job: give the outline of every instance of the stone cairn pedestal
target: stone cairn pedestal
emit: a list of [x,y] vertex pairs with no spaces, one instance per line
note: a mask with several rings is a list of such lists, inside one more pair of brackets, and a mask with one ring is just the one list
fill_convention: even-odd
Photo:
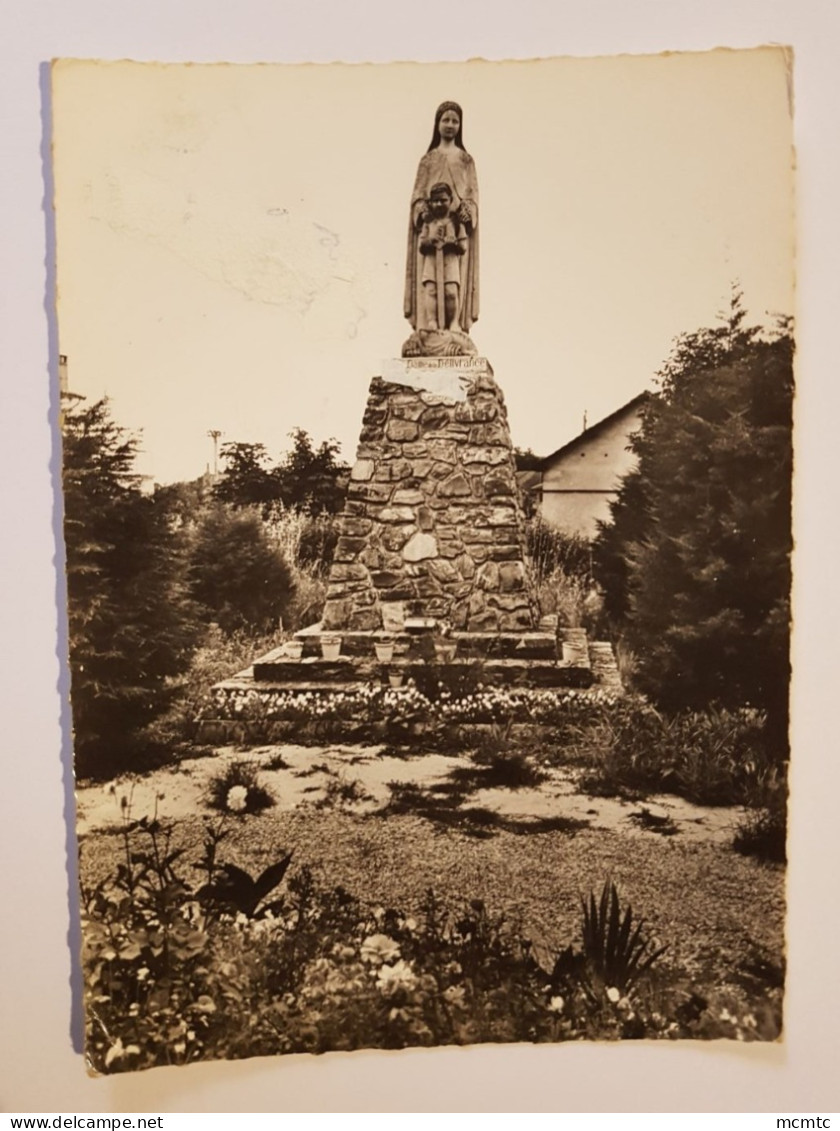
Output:
[[428,619],[445,632],[520,633],[537,629],[538,613],[526,559],[524,517],[517,487],[515,464],[503,395],[486,360],[469,357],[453,359],[422,358],[392,363],[400,382],[375,378],[371,384],[356,461],[353,467],[330,576],[323,622],[324,631],[404,632],[407,620]]
[[[482,682],[488,685],[545,688],[599,688],[614,693],[621,689],[610,645],[589,645],[583,629],[558,628],[557,617],[540,617],[527,553],[525,522],[503,394],[485,358],[465,357],[396,359],[383,363],[383,375],[372,380],[330,572],[323,621],[297,632],[294,640],[255,661],[252,668],[217,686],[219,694],[283,690],[322,693],[408,675],[430,661],[450,670],[480,662]],[[375,646],[388,640],[394,648],[390,660],[378,660]]]

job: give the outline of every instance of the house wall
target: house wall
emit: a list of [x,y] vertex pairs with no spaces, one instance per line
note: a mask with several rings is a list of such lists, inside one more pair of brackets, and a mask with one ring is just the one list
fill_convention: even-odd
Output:
[[547,523],[567,533],[576,533],[588,538],[595,536],[597,520],[609,520],[609,500],[614,497],[620,479],[636,465],[636,458],[627,448],[629,436],[639,428],[641,420],[640,410],[638,406],[593,431],[591,436],[584,435],[567,447],[553,460],[549,458],[543,467],[542,494],[539,513]]

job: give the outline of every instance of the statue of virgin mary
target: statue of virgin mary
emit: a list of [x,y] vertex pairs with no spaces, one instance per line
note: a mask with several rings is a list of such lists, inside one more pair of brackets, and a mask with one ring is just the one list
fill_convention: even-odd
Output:
[[[407,254],[404,313],[415,331],[410,340],[429,337],[423,331],[451,332],[450,336],[465,339],[464,348],[441,348],[440,352],[476,352],[467,336],[479,313],[478,257],[478,188],[474,161],[464,148],[462,133],[463,114],[460,106],[453,102],[444,102],[437,108],[431,144],[419,163],[411,199]],[[439,191],[441,184],[451,189],[450,218],[464,236],[457,264],[457,297],[454,316],[446,327],[428,314],[435,306],[427,300],[433,280],[427,260],[421,249],[421,232],[428,217],[429,202],[433,187]],[[448,269],[446,279],[447,290],[453,285],[452,269]],[[410,349],[412,353],[429,351]]]

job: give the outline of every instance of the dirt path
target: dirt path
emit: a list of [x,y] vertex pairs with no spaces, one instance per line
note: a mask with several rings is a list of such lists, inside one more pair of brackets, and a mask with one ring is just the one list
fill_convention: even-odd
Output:
[[568,767],[547,769],[545,779],[537,785],[517,788],[484,785],[473,761],[466,756],[431,753],[398,757],[371,746],[340,746],[310,747],[288,745],[251,749],[245,754],[232,748],[220,748],[214,756],[191,759],[142,777],[126,776],[107,786],[82,786],[76,790],[78,836],[120,825],[122,797],[128,798],[132,817],[156,814],[173,822],[211,811],[206,801],[210,779],[234,761],[247,761],[259,769],[260,779],[275,800],[277,813],[309,808],[337,807],[351,814],[373,814],[397,803],[399,812],[413,811],[448,824],[464,814],[495,814],[500,824],[514,828],[575,826],[618,831],[635,838],[668,837],[680,842],[727,844],[742,813],[741,809],[700,807],[672,795],[651,796],[642,802],[592,796],[578,789],[578,772]]

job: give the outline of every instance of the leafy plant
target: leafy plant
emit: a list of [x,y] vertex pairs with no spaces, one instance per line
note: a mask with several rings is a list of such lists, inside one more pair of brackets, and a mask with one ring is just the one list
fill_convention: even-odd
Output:
[[208,805],[221,812],[243,815],[256,813],[274,805],[275,801],[271,794],[261,783],[257,766],[251,762],[243,760],[234,760],[226,765],[224,769],[212,777],[208,785]]
[[196,899],[215,908],[231,909],[250,918],[270,913],[277,909],[278,903],[261,906],[267,896],[280,885],[289,867],[294,853],[290,852],[254,878],[241,868],[230,863],[220,864],[213,879],[197,891]]
[[644,932],[644,921],[633,916],[632,906],[622,909],[615,883],[606,881],[598,901],[593,892],[583,902],[583,949],[590,967],[602,984],[624,990],[630,988],[653,964],[668,947],[656,948]]
[[525,749],[514,747],[511,737],[513,722],[511,718],[503,724],[491,724],[488,732],[480,737],[472,760],[484,768],[481,780],[482,787],[498,787],[516,789],[537,785],[545,779],[545,773],[538,767]]
[[597,998],[614,991],[617,998],[633,988],[668,947],[656,947],[645,933],[643,920],[635,917],[629,904],[623,909],[615,883],[606,880],[599,898],[592,892],[582,900],[582,949],[578,951],[571,947],[566,948],[558,957],[551,975],[552,985],[568,992],[578,986]]

